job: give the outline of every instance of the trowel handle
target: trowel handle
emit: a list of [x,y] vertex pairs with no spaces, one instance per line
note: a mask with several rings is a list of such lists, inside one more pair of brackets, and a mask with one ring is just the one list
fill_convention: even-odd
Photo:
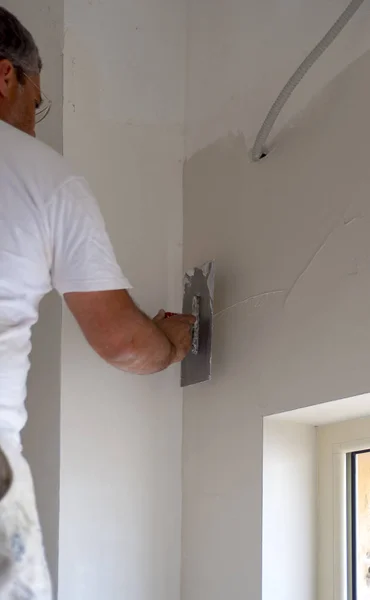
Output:
[[[197,355],[199,351],[199,328],[200,306],[200,296],[194,296],[192,303],[192,314],[196,319],[193,327],[192,344],[192,350],[191,350],[194,355]],[[167,312],[165,314],[165,318],[170,318],[177,315],[177,313]]]
[[200,296],[194,296],[192,303],[192,314],[196,319],[193,327],[192,350],[193,355],[197,355],[199,351],[199,341],[200,319]]

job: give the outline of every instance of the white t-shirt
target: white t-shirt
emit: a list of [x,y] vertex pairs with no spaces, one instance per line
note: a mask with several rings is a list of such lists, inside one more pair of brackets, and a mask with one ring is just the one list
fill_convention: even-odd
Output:
[[62,157],[44,144],[0,121],[0,437],[8,435],[18,440],[28,417],[25,409],[26,385],[29,363],[31,328],[37,321],[40,300],[54,287],[61,294],[76,291],[95,291],[130,288],[129,283],[119,268],[97,203],[83,178],[74,175]]

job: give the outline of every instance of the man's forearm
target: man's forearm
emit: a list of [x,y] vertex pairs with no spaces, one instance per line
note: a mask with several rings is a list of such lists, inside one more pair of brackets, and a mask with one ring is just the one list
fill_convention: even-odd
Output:
[[165,369],[173,363],[176,354],[176,350],[169,340],[156,324],[144,314],[142,312],[136,319],[136,325],[135,332],[130,343],[124,343],[121,353],[109,360],[108,361],[111,365],[122,370],[136,374],[145,375],[156,373]]
[[149,374],[161,371],[173,363],[183,359],[190,347],[190,330],[191,322],[187,319],[180,316],[169,319],[164,319],[164,312],[160,311],[154,322],[140,311],[126,290],[111,290],[98,292],[72,292],[64,295],[66,302],[75,317],[91,347],[108,363],[122,370],[138,374]]

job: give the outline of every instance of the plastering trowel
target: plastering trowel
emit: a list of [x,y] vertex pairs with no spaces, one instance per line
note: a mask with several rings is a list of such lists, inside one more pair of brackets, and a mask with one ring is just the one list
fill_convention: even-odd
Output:
[[193,330],[193,334],[192,347],[191,351],[182,363],[181,374],[181,386],[184,387],[211,380],[212,352],[213,312],[214,286],[215,274],[215,265],[214,261],[210,261],[201,266],[187,271],[184,277],[183,314],[193,314],[196,319]]

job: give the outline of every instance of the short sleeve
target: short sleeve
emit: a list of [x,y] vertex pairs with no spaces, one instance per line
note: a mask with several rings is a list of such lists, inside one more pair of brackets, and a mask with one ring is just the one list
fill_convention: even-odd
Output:
[[59,293],[99,291],[118,289],[127,289],[131,287],[128,281],[124,276],[118,264],[97,202],[90,191],[86,181],[82,178],[74,178],[69,180],[60,187],[47,207],[48,228],[50,233],[51,267],[51,273],[52,285]]

